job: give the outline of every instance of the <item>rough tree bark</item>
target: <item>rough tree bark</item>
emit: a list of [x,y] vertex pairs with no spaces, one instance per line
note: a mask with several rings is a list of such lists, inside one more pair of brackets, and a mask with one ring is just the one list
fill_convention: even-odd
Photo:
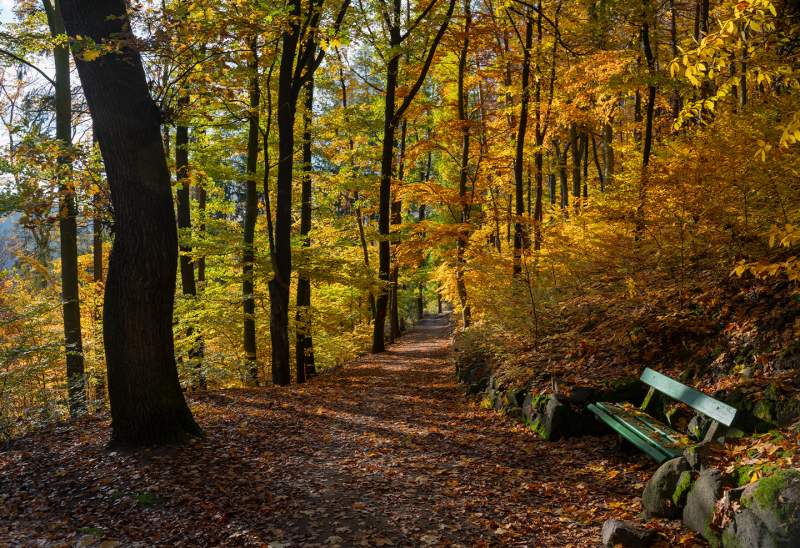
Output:
[[[59,199],[59,217],[63,326],[65,343],[66,373],[70,416],[76,417],[86,412],[86,389],[81,328],[78,274],[77,228],[75,194],[70,182],[72,115],[69,56],[68,46],[62,43],[54,47],[56,136],[61,148],[58,159]],[[65,33],[59,0],[43,0],[52,37],[55,38]]]
[[[174,354],[172,318],[177,266],[178,241],[168,168],[159,130],[160,114],[149,93],[140,55],[130,45],[131,30],[124,0],[61,0],[66,32],[72,37],[85,37],[74,42],[75,60],[105,165],[114,213],[115,240],[109,259],[104,308],[104,329],[112,423],[112,445],[137,445],[183,441],[187,435],[201,435],[202,431],[193,419],[180,388]],[[94,61],[85,61],[82,52],[87,39],[99,43],[122,40],[118,46]]]
[[[274,251],[272,255],[273,277],[269,283],[270,305],[270,330],[272,350],[272,382],[277,385],[289,385],[291,378],[288,321],[291,275],[292,186],[294,159],[294,125],[299,94],[304,84],[312,75],[323,59],[324,50],[318,52],[314,41],[310,39],[319,27],[323,0],[312,0],[304,17],[302,17],[303,3],[299,0],[291,0],[289,4],[289,21],[281,35],[281,51],[278,84],[278,167],[274,233],[270,230],[270,238],[274,245]],[[349,4],[349,0],[343,0],[334,21],[332,31],[338,32]],[[303,30],[311,33],[301,45],[300,36]]]
[[256,37],[252,37],[249,44],[250,56],[248,60],[249,82],[249,91],[248,134],[245,182],[245,207],[243,225],[242,274],[243,330],[243,347],[245,355],[245,368],[249,384],[258,386],[259,382],[257,360],[256,327],[255,322],[254,265],[255,256],[254,239],[258,202],[256,177],[259,147],[259,111],[260,93],[258,71],[258,46]]
[[[296,337],[295,349],[296,359],[296,381],[300,383],[305,382],[306,378],[316,375],[315,367],[310,313],[311,299],[311,286],[307,271],[301,268],[298,272],[298,279],[296,293],[296,319],[295,323]],[[306,84],[305,89],[303,120],[303,138],[302,149],[303,171],[301,193],[301,217],[300,232],[303,248],[310,245],[309,234],[311,227],[312,201],[312,183],[311,178],[312,164],[312,138],[311,129],[313,109],[314,79],[312,75]]]

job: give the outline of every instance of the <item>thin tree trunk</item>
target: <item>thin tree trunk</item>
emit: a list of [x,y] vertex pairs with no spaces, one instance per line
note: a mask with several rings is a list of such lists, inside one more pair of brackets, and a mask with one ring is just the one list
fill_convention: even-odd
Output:
[[603,176],[604,184],[610,187],[613,183],[615,158],[615,154],[613,142],[613,128],[610,122],[605,124],[603,128],[602,143],[604,177]]
[[530,82],[531,48],[532,48],[534,23],[530,9],[526,13],[525,40],[523,46],[524,50],[523,55],[519,124],[517,129],[514,168],[515,190],[515,211],[516,217],[514,225],[514,261],[513,272],[515,277],[522,273],[522,251],[527,245],[527,235],[521,218],[524,212],[524,189],[523,172],[524,150],[528,119],[528,113],[530,94],[529,86]]
[[582,176],[583,184],[583,196],[585,202],[588,198],[588,165],[589,139],[588,132],[583,132],[581,135],[581,149],[583,161],[583,172]]
[[[311,301],[311,290],[310,281],[306,269],[299,269],[296,296],[296,316],[295,320],[296,340],[295,348],[296,354],[296,379],[298,383],[304,383],[307,377],[315,376],[315,370],[310,311]],[[303,164],[303,172],[301,194],[301,215],[300,234],[303,247],[310,247],[309,233],[311,228],[312,200],[311,162],[312,158],[311,150],[312,142],[311,128],[313,111],[314,80],[312,76],[305,85],[305,102],[303,114],[303,142],[302,146]]]
[[[353,201],[355,204],[354,213],[359,233],[359,237],[367,273],[370,273],[370,267],[369,250],[365,233],[362,210],[360,204],[359,189],[353,190]],[[347,115],[348,99],[347,87],[342,66],[343,64],[339,50],[336,50],[339,60],[339,77],[341,92],[341,104],[345,114],[345,122],[349,121]],[[355,145],[352,135],[348,135],[348,151],[349,149],[348,162],[352,170],[355,170],[354,153]],[[376,308],[375,297],[370,289],[367,296],[372,320],[376,318]]]
[[259,149],[259,109],[260,93],[258,71],[258,50],[257,37],[250,37],[250,57],[248,61],[249,83],[248,137],[245,182],[245,205],[243,229],[242,276],[243,326],[243,347],[245,355],[245,368],[248,383],[255,386],[259,384],[257,360],[256,327],[255,323],[254,264],[255,257],[254,238],[258,203],[256,175]]
[[[180,388],[174,354],[172,319],[177,266],[178,243],[169,172],[159,130],[161,114],[150,96],[140,55],[126,45],[103,55],[102,61],[84,61],[80,52],[74,57],[106,168],[115,219],[115,239],[109,260],[105,299],[104,328],[112,422],[112,445],[139,445],[183,441],[187,435],[201,435],[202,431],[193,419]],[[124,0],[96,0],[92,2],[61,0],[68,35],[85,37],[99,44],[125,35],[130,28]]]
[[[399,265],[397,261],[396,252],[399,241],[393,241],[395,249],[391,274],[390,299],[390,342],[394,342],[401,334],[401,328],[399,314],[398,289],[399,271]],[[407,120],[404,119],[401,125],[400,147],[398,163],[398,173],[397,177],[398,181],[403,181],[405,174],[405,156],[407,132]],[[393,200],[391,206],[391,224],[399,227],[402,223],[402,202],[399,200]]]
[[568,178],[567,169],[567,156],[572,144],[568,144],[562,152],[560,149],[560,142],[554,139],[553,143],[555,148],[556,156],[558,163],[559,184],[560,192],[560,208],[565,211],[569,204]]
[[[175,141],[175,152],[176,176],[178,188],[176,192],[178,229],[186,231],[191,229],[190,196],[190,178],[188,157],[189,131],[187,126],[182,122],[176,126]],[[184,242],[179,246],[180,251],[179,262],[183,295],[196,295],[196,289],[194,273],[194,267],[191,256],[192,249],[191,245]],[[185,110],[189,103],[189,96],[184,94],[179,98],[178,103],[180,109]]]
[[471,307],[468,300],[468,295],[464,272],[466,264],[465,252],[469,239],[469,228],[471,204],[469,200],[467,190],[469,163],[470,139],[470,122],[467,115],[467,95],[464,82],[468,58],[472,17],[470,0],[464,0],[464,37],[459,60],[457,82],[457,114],[461,125],[462,141],[459,180],[459,199],[461,207],[460,227],[458,232],[457,243],[456,285],[462,312],[462,325],[464,329],[471,325]]
[[[86,412],[86,388],[81,327],[78,270],[77,232],[75,192],[70,181],[71,163],[70,156],[72,124],[72,115],[69,52],[67,44],[54,46],[56,135],[60,148],[58,159],[59,201],[59,218],[63,324],[66,360],[66,373],[70,416],[76,417]],[[59,0],[51,4],[49,0],[43,0],[52,37],[55,38],[65,33]]]
[[384,352],[385,348],[384,336],[387,311],[391,261],[389,235],[390,219],[391,181],[395,140],[394,134],[397,124],[421,87],[433,61],[433,57],[449,24],[455,5],[455,0],[451,0],[448,6],[448,10],[438,31],[431,42],[422,68],[416,81],[407,95],[405,95],[399,108],[395,110],[400,56],[399,47],[403,40],[400,27],[401,0],[394,0],[392,13],[387,15],[389,22],[389,59],[387,65],[387,78],[384,93],[384,120],[381,161],[379,204],[379,278],[383,286],[377,300],[375,322],[373,328],[372,353]]
[[[670,41],[672,57],[677,58],[679,54],[678,42],[677,19],[677,10],[675,4],[675,0],[669,0],[670,20]],[[670,102],[671,102],[672,118],[677,119],[680,113],[682,107],[681,96],[677,89],[673,90]]]
[[603,168],[601,167],[599,158],[598,154],[597,145],[594,133],[592,133],[591,136],[592,154],[600,185],[600,191],[604,193],[605,188]]
[[[93,241],[92,239],[94,296],[92,316],[95,327],[102,322],[102,312],[100,288],[104,278],[102,218],[102,197],[98,182],[98,189],[92,193],[92,219]],[[104,368],[93,371],[95,384],[94,389],[95,405],[100,408],[104,406],[106,399],[106,374]],[[97,349],[101,357],[100,362],[104,363],[104,356],[101,349]],[[93,147],[96,146],[96,136],[93,131]]]
[[570,127],[570,146],[572,150],[571,159],[572,157],[572,193],[574,201],[573,205],[577,210],[580,206],[581,202],[581,166],[582,152],[580,148],[577,126],[573,123]]
[[655,60],[650,41],[650,35],[647,10],[645,10],[641,33],[642,47],[648,67],[648,97],[645,118],[645,129],[642,156],[642,165],[639,189],[639,200],[635,216],[635,240],[639,241],[644,238],[645,228],[645,213],[647,194],[649,183],[649,166],[653,137],[653,121],[656,96],[655,71]]
[[[176,176],[178,187],[177,194],[178,229],[185,232],[191,231],[190,177],[188,152],[189,140],[189,129],[185,124],[180,123],[176,126],[175,145]],[[191,298],[196,297],[197,291],[195,282],[194,265],[191,255],[192,246],[182,242],[179,247],[180,251],[179,262],[183,294]],[[203,371],[203,359],[204,347],[201,335],[197,333],[188,356],[195,371],[195,382],[197,387],[205,390],[206,380]],[[189,107],[189,98],[188,94],[183,94],[178,98],[179,107],[182,112]],[[195,329],[190,325],[187,335],[193,337]]]
[[[198,181],[194,188],[195,198],[197,201],[197,210],[198,214],[197,233],[198,238],[201,242],[205,239],[206,233],[206,207],[208,200],[208,191],[206,187],[207,180],[204,176],[202,181]],[[206,279],[206,258],[205,254],[201,253],[197,255],[197,283],[202,291]],[[202,135],[206,134],[204,129],[197,130]]]

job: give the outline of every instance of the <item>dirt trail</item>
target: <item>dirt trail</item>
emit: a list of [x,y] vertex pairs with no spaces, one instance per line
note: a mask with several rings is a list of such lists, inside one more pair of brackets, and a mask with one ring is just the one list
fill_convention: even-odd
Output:
[[402,546],[441,545],[596,546],[604,518],[630,516],[639,509],[638,497],[649,465],[641,459],[626,462],[615,451],[612,438],[588,438],[551,443],[541,441],[529,430],[467,400],[455,382],[448,357],[450,340],[446,318],[427,318],[382,355],[366,356],[300,387],[218,391],[192,400],[192,408],[208,437],[189,446],[132,453],[110,452],[103,448],[108,436],[108,420],[94,419],[60,427],[20,440],[0,456],[0,543],[70,543],[108,540],[145,545]]

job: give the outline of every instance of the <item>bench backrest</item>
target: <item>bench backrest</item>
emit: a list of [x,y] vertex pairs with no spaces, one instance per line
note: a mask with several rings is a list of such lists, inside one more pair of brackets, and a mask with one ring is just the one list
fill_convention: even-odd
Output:
[[696,410],[726,426],[730,426],[734,420],[737,410],[730,406],[679,382],[647,367],[639,379],[646,384],[674,399],[683,402]]

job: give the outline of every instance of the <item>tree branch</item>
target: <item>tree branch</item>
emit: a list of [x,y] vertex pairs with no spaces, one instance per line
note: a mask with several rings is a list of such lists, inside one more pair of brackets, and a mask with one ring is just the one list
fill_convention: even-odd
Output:
[[53,78],[52,78],[39,68],[33,64],[7,50],[0,48],[0,53],[17,61],[33,69],[37,72],[48,81],[54,88],[56,84]]
[[443,22],[432,42],[423,66],[417,79],[409,92],[405,97],[401,105],[394,115],[393,121],[400,119],[410,105],[419,90],[423,84],[432,63],[433,58],[440,42],[446,31],[453,14],[456,0],[451,0]]

